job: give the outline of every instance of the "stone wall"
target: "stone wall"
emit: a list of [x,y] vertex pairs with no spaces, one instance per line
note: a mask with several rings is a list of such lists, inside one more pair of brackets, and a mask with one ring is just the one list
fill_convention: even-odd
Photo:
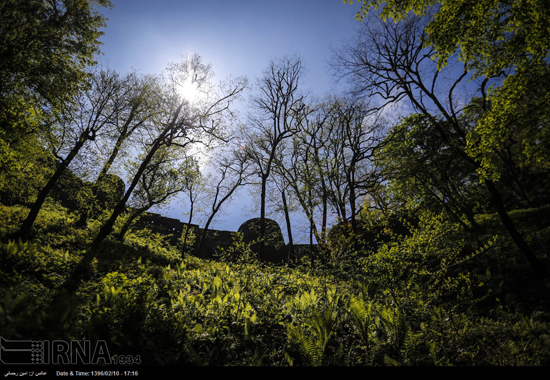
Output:
[[[170,238],[170,243],[173,245],[177,245],[178,238],[180,237],[184,229],[184,226],[189,224],[180,221],[179,219],[165,217],[159,214],[153,213],[146,213],[141,216],[138,222],[138,228],[147,228],[156,233],[160,233],[166,235],[172,235]],[[190,227],[194,229],[198,229],[199,225],[191,224]]]
[[[281,263],[285,261],[285,257],[284,253],[288,251],[284,242],[284,238],[280,227],[276,221],[269,219],[265,219],[265,240],[262,255],[259,260],[275,263]],[[243,233],[243,241],[246,243],[253,243],[259,240],[260,234],[260,218],[253,218],[243,223],[239,228],[238,232]],[[260,248],[259,243],[251,245],[253,252],[258,252]]]
[[[266,219],[266,225],[267,239],[262,260],[268,262],[281,264],[286,262],[289,258],[289,245],[284,243],[284,239],[279,225],[274,220]],[[153,213],[145,213],[140,219],[138,223],[138,228],[147,228],[154,232],[166,235],[171,235],[170,240],[170,244],[177,245],[177,242],[187,224],[177,219],[165,217],[159,214]],[[198,257],[206,259],[215,259],[216,248],[221,248],[228,249],[233,243],[236,232],[232,231],[216,230],[208,230],[201,252],[193,253]],[[242,224],[238,231],[243,234],[243,241],[249,244],[259,237],[259,218],[254,218]],[[309,255],[310,244],[301,244],[294,245],[295,257]],[[195,243],[196,247],[203,231],[199,226],[195,224],[189,225],[196,236]],[[257,245],[252,245],[253,250],[258,249]]]
[[[187,223],[174,218],[165,217],[157,213],[145,212],[137,222],[137,229],[149,228],[152,232],[169,236],[169,243],[176,246]],[[52,192],[52,197],[71,210],[79,210],[79,206],[77,201],[79,193],[86,187],[90,187],[94,184],[84,182],[67,169],[57,185]],[[266,235],[266,243],[262,260],[275,263],[283,263],[289,261],[289,246],[285,243],[280,227],[276,221],[266,219],[267,226]],[[216,248],[228,249],[233,243],[236,232],[220,230],[209,230],[200,252],[193,252],[196,256],[207,259],[215,259]],[[110,190],[109,194],[101,191],[97,193],[99,208],[112,207],[123,197],[125,185],[121,178],[114,175],[107,175],[106,177]],[[247,221],[241,225],[238,231],[243,232],[243,241],[250,243],[259,236],[259,217]],[[309,255],[310,245],[294,245],[295,256]],[[203,230],[196,224],[188,225],[195,234],[195,249]],[[253,250],[258,249],[257,245],[252,245]]]
[[[233,243],[233,238],[236,233],[232,231],[216,230],[208,230],[205,237],[205,240],[201,249],[201,252],[196,252],[195,255],[201,258],[208,259],[213,259],[216,253],[216,249],[219,248],[228,249]],[[197,237],[195,242],[197,246],[204,229],[198,228],[196,234]]]

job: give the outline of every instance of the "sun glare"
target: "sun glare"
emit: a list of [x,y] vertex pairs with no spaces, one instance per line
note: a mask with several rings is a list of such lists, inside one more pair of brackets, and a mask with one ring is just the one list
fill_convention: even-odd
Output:
[[196,99],[198,95],[199,91],[198,91],[196,83],[192,83],[192,81],[190,80],[186,80],[184,84],[180,87],[180,93],[182,97],[191,103],[193,103]]

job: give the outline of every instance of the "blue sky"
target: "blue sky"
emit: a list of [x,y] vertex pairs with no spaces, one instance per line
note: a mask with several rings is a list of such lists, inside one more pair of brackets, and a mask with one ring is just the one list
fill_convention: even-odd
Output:
[[320,95],[331,90],[331,81],[326,65],[331,46],[337,47],[342,40],[352,37],[357,23],[354,18],[358,5],[344,5],[341,0],[222,0],[199,1],[169,0],[112,0],[115,8],[103,11],[108,19],[104,37],[100,39],[104,44],[101,48],[104,55],[99,58],[101,62],[118,71],[125,72],[133,68],[148,74],[160,73],[170,61],[177,61],[183,53],[197,53],[213,65],[214,70],[220,79],[230,75],[236,76],[245,75],[252,79],[260,75],[271,59],[296,53],[301,56],[307,69],[306,85]]
[[[143,74],[159,74],[169,62],[178,61],[182,54],[198,53],[207,62],[212,64],[218,81],[230,76],[246,75],[253,84],[272,59],[286,55],[299,54],[307,71],[304,80],[304,90],[318,96],[342,90],[334,87],[327,64],[331,56],[331,48],[337,48],[343,41],[353,37],[358,24],[354,17],[359,8],[358,4],[344,5],[341,0],[221,0],[202,1],[172,0],[111,0],[114,5],[112,11],[104,8],[103,12],[108,19],[105,35],[101,37],[103,55],[96,58],[100,63],[121,73],[134,69]],[[239,198],[226,207],[225,211],[211,227],[224,230],[237,230],[240,224],[259,213],[252,208],[248,193],[244,190]],[[187,218],[182,207],[175,202],[171,208],[160,210],[161,214],[183,220]],[[281,225],[284,233],[285,226]]]

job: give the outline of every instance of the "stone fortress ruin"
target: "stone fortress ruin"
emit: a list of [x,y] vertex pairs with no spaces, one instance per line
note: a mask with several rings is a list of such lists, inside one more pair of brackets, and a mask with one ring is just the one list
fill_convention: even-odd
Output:
[[[225,250],[229,249],[237,238],[237,232],[243,233],[243,243],[251,243],[259,238],[259,218],[251,219],[243,223],[237,231],[229,231],[209,229],[206,233],[201,249],[198,251],[199,238],[204,230],[197,224],[188,224],[177,219],[163,216],[157,213],[146,212],[139,217],[135,227],[139,229],[147,228],[153,232],[168,236],[170,244],[177,246],[179,240],[187,225],[195,236],[192,254],[201,258],[214,259],[217,252],[221,248]],[[96,211],[94,215],[85,213],[86,216],[94,216],[102,210],[113,206],[122,199],[125,189],[124,181],[116,175],[107,175],[108,181],[102,185],[106,189],[101,189],[93,196],[92,191],[94,184],[80,179],[67,169],[52,193],[53,198],[65,207],[82,212],[80,199],[86,198],[88,202],[95,197]],[[262,256],[262,260],[274,263],[282,263],[288,261],[290,248],[285,242],[280,226],[275,220],[266,219],[266,241]],[[297,253],[295,257],[302,256],[312,248],[316,251],[316,246],[293,244],[292,252]],[[251,249],[257,252],[258,246],[252,243]],[[87,194],[87,198],[83,196]]]
[[[140,217],[137,228],[147,228],[154,232],[169,236],[169,243],[177,246],[178,240],[187,225],[196,236],[193,254],[198,257],[206,259],[214,259],[217,251],[221,248],[226,250],[232,246],[237,233],[242,233],[244,243],[253,243],[259,238],[259,226],[260,218],[254,218],[247,221],[242,224],[237,231],[231,231],[208,229],[205,239],[199,253],[197,249],[199,237],[204,231],[198,225],[185,223],[177,219],[166,217],[156,213],[147,212]],[[266,241],[263,253],[263,260],[272,263],[285,263],[289,257],[289,249],[288,244],[285,244],[283,235],[280,227],[276,221],[270,219],[266,219]],[[309,248],[309,245],[295,244],[293,246],[295,254],[299,255]],[[259,244],[251,244],[252,251],[257,251]]]

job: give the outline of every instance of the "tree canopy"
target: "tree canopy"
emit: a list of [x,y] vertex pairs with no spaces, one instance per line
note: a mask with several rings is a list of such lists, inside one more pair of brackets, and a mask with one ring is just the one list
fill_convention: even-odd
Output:
[[[545,0],[498,1],[486,0],[475,1],[455,0],[392,0],[388,1],[376,0],[357,0],[362,6],[355,18],[362,21],[372,9],[380,12],[380,16],[385,20],[391,19],[398,20],[405,19],[413,14],[418,16],[433,12],[433,17],[427,28],[428,36],[426,43],[437,50],[440,66],[445,66],[449,57],[459,51],[461,61],[470,63],[479,75],[493,75],[512,66],[522,67],[532,62],[545,60],[548,56],[550,45],[550,8]],[[352,4],[354,0],[343,0],[344,3]]]
[[54,0],[50,1],[28,0],[6,0],[0,6],[0,92],[1,101],[0,124],[3,128],[10,126],[9,122],[23,114],[31,112],[28,108],[33,108],[37,112],[43,109],[51,110],[70,100],[72,96],[86,85],[85,79],[89,76],[85,69],[95,63],[93,58],[99,51],[99,38],[103,33],[99,29],[105,25],[105,16],[97,11],[97,7],[112,7],[111,1],[105,0]]

